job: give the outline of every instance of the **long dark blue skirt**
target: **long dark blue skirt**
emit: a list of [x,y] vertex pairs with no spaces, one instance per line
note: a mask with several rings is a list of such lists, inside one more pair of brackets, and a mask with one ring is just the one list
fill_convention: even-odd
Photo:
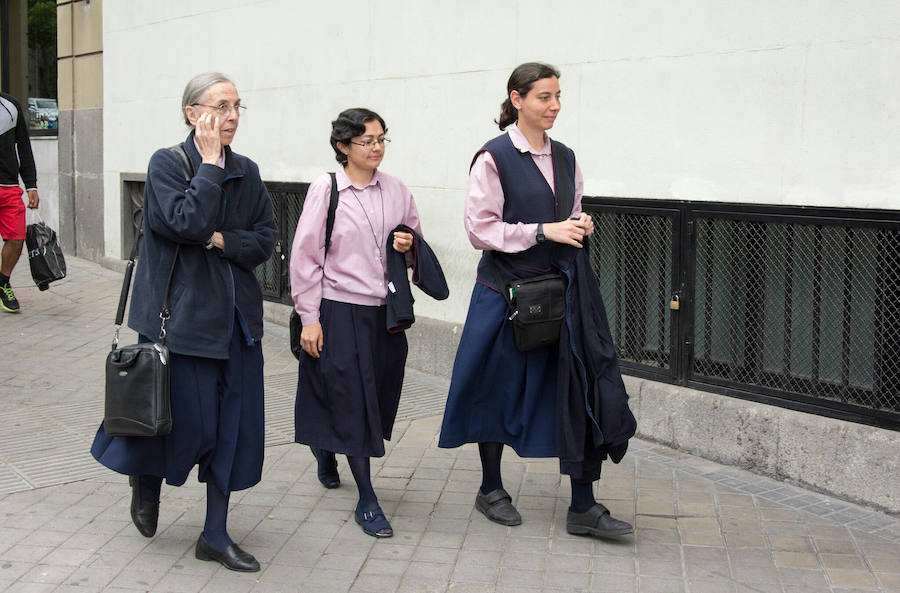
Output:
[[502,295],[482,284],[476,283],[471,299],[466,321],[457,352],[439,442],[439,447],[452,448],[467,443],[500,442],[510,446],[522,457],[557,457],[555,417],[557,350],[556,345],[525,352],[519,351],[515,345],[512,326],[507,320],[507,305]]
[[357,305],[323,299],[320,308],[320,320],[323,330],[323,349],[318,360],[302,352],[299,364],[299,376],[295,408],[295,442],[353,456],[381,457],[385,454],[384,440],[390,440],[401,392],[408,349],[405,333],[389,334],[386,330],[386,307]]
[[170,382],[173,428],[169,435],[161,437],[109,437],[100,425],[90,452],[100,463],[121,474],[163,476],[170,485],[183,485],[195,463],[199,465],[199,481],[211,481],[224,492],[246,489],[258,483],[261,477],[264,454],[264,410],[263,359],[261,343],[247,344],[235,319],[235,329],[230,342],[229,360],[221,360],[170,353]]

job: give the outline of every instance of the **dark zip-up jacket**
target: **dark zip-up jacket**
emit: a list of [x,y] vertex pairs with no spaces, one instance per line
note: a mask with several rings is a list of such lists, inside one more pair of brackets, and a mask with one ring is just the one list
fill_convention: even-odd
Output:
[[[412,275],[412,282],[426,294],[437,300],[445,300],[450,294],[440,263],[428,244],[422,237],[406,225],[399,225],[389,233],[386,243],[386,261],[389,284],[386,300],[387,332],[392,333],[399,333],[409,328],[415,321],[413,309],[414,298],[411,291],[407,274],[407,261],[411,259]],[[408,255],[397,251],[393,247],[393,240],[395,232],[406,232],[413,235],[413,243]]]
[[37,177],[35,163],[29,137],[27,120],[17,100],[11,95],[4,93],[0,93],[0,186],[18,186],[20,176],[27,189],[37,189]]
[[[575,476],[587,458],[604,459],[608,456],[618,464],[627,450],[629,440],[636,432],[636,421],[628,405],[628,396],[623,382],[598,283],[589,261],[590,238],[585,236],[582,249],[559,244],[555,252],[554,264],[568,279],[565,322],[561,327],[558,354],[557,393],[557,446],[562,472]],[[593,450],[586,450],[586,445],[592,445]]]
[[[174,258],[176,245],[180,247],[170,294],[171,314],[167,327],[167,345],[171,351],[182,354],[227,360],[231,331],[243,331],[233,327],[236,309],[247,327],[242,329],[252,340],[260,340],[263,334],[261,290],[254,274],[254,268],[269,259],[273,250],[276,232],[271,200],[253,161],[225,147],[225,168],[202,163],[191,133],[182,145],[193,165],[195,174],[189,185],[176,155],[166,148],[156,151],[150,160],[144,194],[144,237],[136,270],[128,325],[141,334],[156,340],[160,330],[160,314],[168,275]],[[224,236],[225,248],[207,250],[204,246],[215,230]]]

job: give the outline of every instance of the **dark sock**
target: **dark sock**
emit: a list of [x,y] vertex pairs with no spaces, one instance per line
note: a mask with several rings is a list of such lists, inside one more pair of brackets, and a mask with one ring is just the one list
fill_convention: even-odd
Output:
[[162,477],[147,475],[141,475],[139,478],[140,488],[139,486],[140,497],[142,502],[149,502],[158,503],[160,499],[161,486],[163,478]]
[[0,286],[6,285],[9,281],[11,277],[0,274]]
[[213,482],[207,482],[207,506],[206,519],[203,531],[203,535],[211,547],[221,552],[234,543],[228,535],[226,528],[227,516],[230,493],[223,493]]
[[496,442],[478,443],[482,467],[483,479],[480,489],[482,494],[487,494],[492,491],[503,487],[500,468],[500,464],[504,445]]
[[593,492],[593,482],[588,480],[581,480],[570,477],[571,491],[572,495],[570,509],[574,513],[584,513],[596,504]]
[[358,509],[362,511],[372,510],[378,506],[378,501],[371,482],[370,463],[370,457],[365,457],[347,456],[348,463],[354,478],[356,482],[359,494],[359,500]]

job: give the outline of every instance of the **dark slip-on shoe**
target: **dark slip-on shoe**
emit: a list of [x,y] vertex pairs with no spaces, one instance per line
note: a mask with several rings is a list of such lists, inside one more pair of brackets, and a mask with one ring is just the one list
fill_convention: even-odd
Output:
[[613,518],[608,510],[604,505],[597,503],[585,512],[579,514],[568,510],[567,519],[567,532],[574,535],[590,535],[598,537],[611,537],[629,534],[633,532],[632,524]]
[[340,487],[340,477],[337,468],[337,462],[335,453],[310,446],[310,449],[317,461],[317,478],[325,488],[332,489]]
[[522,521],[520,514],[513,505],[511,501],[511,496],[501,487],[486,494],[482,494],[480,490],[478,491],[475,502],[475,508],[487,517],[491,521],[504,525],[511,526],[520,525]]
[[355,519],[365,533],[371,536],[379,538],[388,538],[393,536],[393,531],[390,524],[379,505],[373,509],[368,511],[361,511],[357,508],[354,512]]
[[154,536],[157,530],[159,509],[159,503],[149,502],[142,501],[140,495],[140,476],[129,476],[129,484],[132,490],[132,495],[130,509],[131,518],[135,526],[142,535],[149,538]]
[[236,544],[229,545],[225,550],[221,552],[211,547],[202,533],[197,541],[195,548],[195,557],[200,560],[205,561],[215,560],[230,570],[244,572],[256,572],[260,570],[260,565],[254,556],[244,551]]

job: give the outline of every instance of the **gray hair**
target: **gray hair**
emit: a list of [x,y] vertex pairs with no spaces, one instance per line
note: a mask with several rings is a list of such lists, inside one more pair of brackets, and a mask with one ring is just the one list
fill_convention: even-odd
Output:
[[210,87],[216,84],[224,82],[234,85],[233,81],[224,74],[217,72],[206,72],[197,75],[188,82],[184,90],[182,100],[182,112],[186,125],[193,127],[187,117],[185,111],[185,107],[191,105],[196,104]]

